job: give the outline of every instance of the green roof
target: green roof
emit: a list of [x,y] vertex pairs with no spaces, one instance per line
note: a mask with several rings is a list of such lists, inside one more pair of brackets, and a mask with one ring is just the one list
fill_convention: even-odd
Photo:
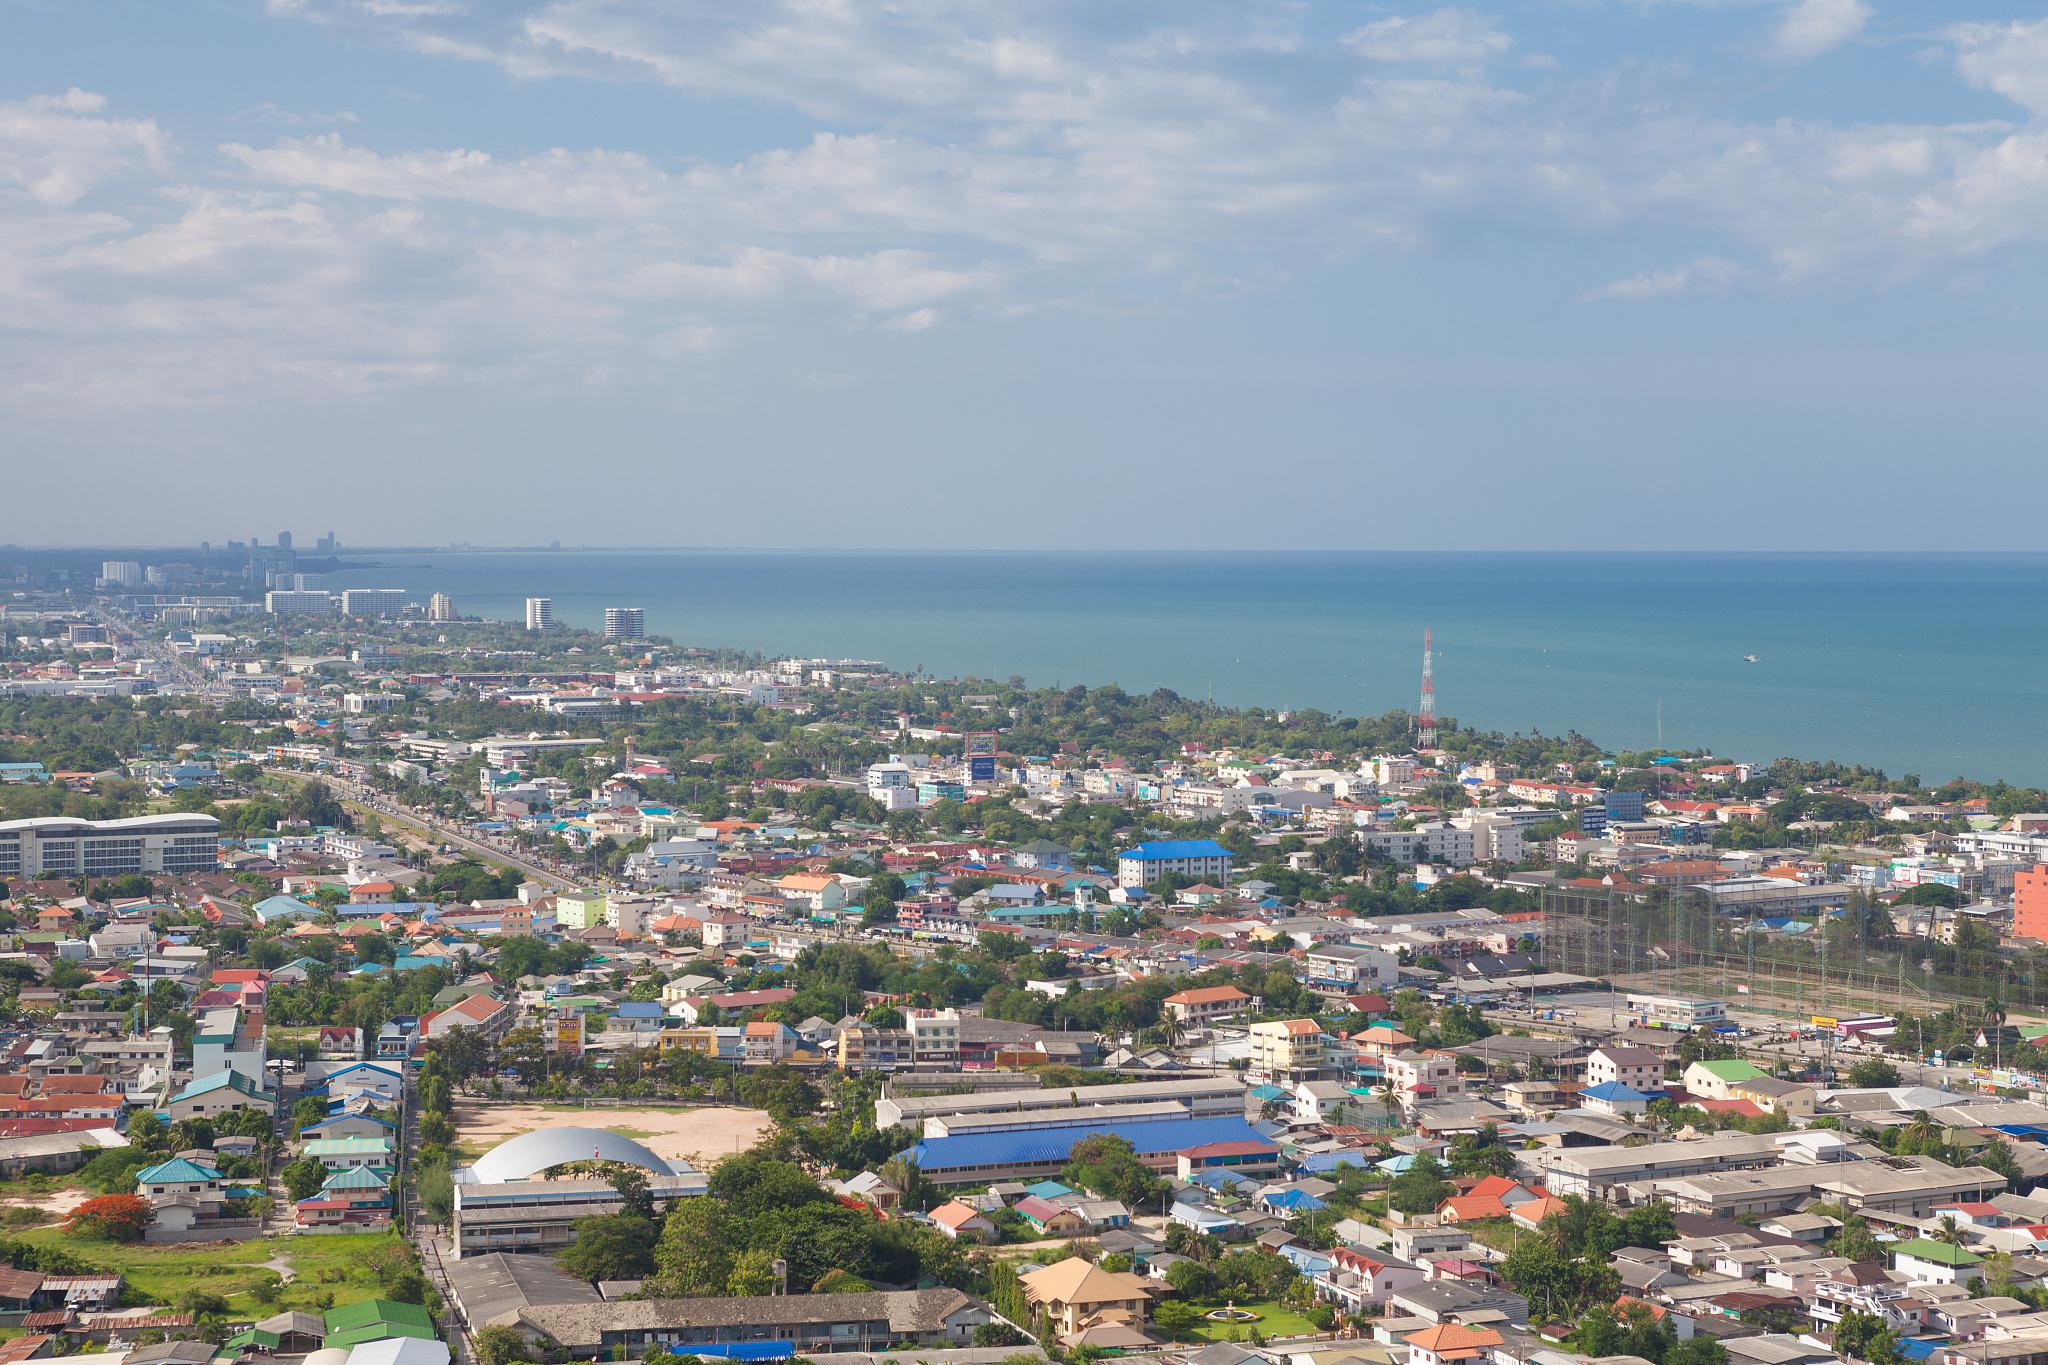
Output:
[[1719,1060],[1694,1063],[1720,1081],[1731,1083],[1765,1077],[1767,1073],[1749,1062],[1737,1060]]
[[390,1139],[383,1137],[357,1137],[315,1139],[305,1143],[303,1154],[311,1157],[334,1156],[381,1156],[391,1151],[392,1145]]
[[1910,1256],[1922,1261],[1954,1267],[1966,1267],[1980,1264],[1983,1258],[1957,1246],[1925,1238],[1916,1238],[1896,1244],[1893,1248],[1895,1255]]
[[189,1083],[173,1098],[173,1102],[189,1099],[226,1087],[254,1098],[271,1101],[271,1097],[265,1093],[257,1083],[241,1073],[230,1069],[217,1072],[203,1078],[197,1078]]
[[222,1178],[221,1172],[213,1167],[201,1165],[185,1158],[180,1157],[136,1171],[136,1181],[143,1184],[185,1182],[217,1181]]
[[398,1337],[438,1340],[431,1316],[423,1306],[381,1299],[369,1299],[330,1311],[325,1315],[326,1335],[323,1346],[330,1348],[347,1348],[366,1342]]
[[389,1178],[379,1167],[355,1167],[333,1172],[322,1182],[322,1191],[357,1189],[372,1189],[381,1190],[388,1187]]

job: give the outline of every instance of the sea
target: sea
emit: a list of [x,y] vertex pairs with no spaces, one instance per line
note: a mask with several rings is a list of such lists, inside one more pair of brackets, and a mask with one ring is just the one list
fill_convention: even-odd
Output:
[[1432,631],[1438,713],[1477,728],[1558,735],[1574,730],[1613,750],[1704,749],[1733,760],[1832,759],[1938,782],[1957,776],[2048,786],[2048,553],[1898,553],[922,552],[562,549],[523,551],[352,552],[321,585],[449,593],[461,614],[521,621],[526,596],[550,596],[559,622],[597,628],[605,606],[643,606],[649,630],[686,643],[809,657],[860,657],[939,675],[1171,690],[1225,704],[1366,714],[1417,706],[1425,629]]

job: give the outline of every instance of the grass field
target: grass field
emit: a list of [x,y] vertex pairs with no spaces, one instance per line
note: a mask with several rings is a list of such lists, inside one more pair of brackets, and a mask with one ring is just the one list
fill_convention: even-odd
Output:
[[[1260,1302],[1237,1302],[1231,1306],[1258,1314],[1257,1322],[1223,1322],[1202,1320],[1194,1330],[1199,1339],[1210,1341],[1245,1340],[1254,1328],[1266,1337],[1312,1335],[1316,1330],[1308,1320],[1293,1310],[1270,1301]],[[1224,1304],[1200,1304],[1199,1308],[1205,1312]]]
[[[195,1290],[226,1298],[231,1315],[259,1317],[287,1309],[315,1311],[376,1296],[380,1288],[370,1261],[378,1253],[404,1245],[396,1233],[301,1235],[228,1244],[157,1245],[84,1241],[64,1236],[57,1228],[44,1228],[20,1234],[19,1241],[58,1249],[96,1268],[123,1274],[137,1295],[152,1302],[175,1306],[182,1296]],[[293,1269],[293,1278],[268,1305],[251,1293],[261,1283],[277,1284],[282,1277],[269,1263],[280,1260]]]

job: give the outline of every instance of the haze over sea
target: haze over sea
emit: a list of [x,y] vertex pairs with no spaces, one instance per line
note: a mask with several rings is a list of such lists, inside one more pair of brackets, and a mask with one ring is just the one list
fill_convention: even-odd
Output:
[[444,590],[462,613],[519,621],[525,596],[551,596],[559,622],[597,628],[605,606],[644,606],[649,630],[687,643],[808,656],[863,657],[940,674],[1172,690],[1225,703],[1371,714],[1416,705],[1423,627],[1434,627],[1439,711],[1473,727],[1561,734],[1575,729],[1611,749],[1657,748],[1660,701],[1663,745],[1762,761],[1787,756],[1866,763],[1935,783],[1957,775],[2048,785],[2048,554],[1401,553],[962,553],[570,550],[519,552],[352,552],[377,565],[324,576],[322,586],[402,586],[419,598]]

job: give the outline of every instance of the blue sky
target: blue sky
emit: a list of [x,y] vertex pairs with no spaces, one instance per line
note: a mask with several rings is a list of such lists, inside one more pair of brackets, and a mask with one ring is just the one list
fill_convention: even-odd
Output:
[[0,50],[0,423],[11,497],[0,538],[24,542],[193,541],[311,520],[352,542],[1129,547],[2041,547],[2039,488],[2048,188],[2048,18],[1995,0],[1532,0],[1492,5],[924,0],[11,0]]

